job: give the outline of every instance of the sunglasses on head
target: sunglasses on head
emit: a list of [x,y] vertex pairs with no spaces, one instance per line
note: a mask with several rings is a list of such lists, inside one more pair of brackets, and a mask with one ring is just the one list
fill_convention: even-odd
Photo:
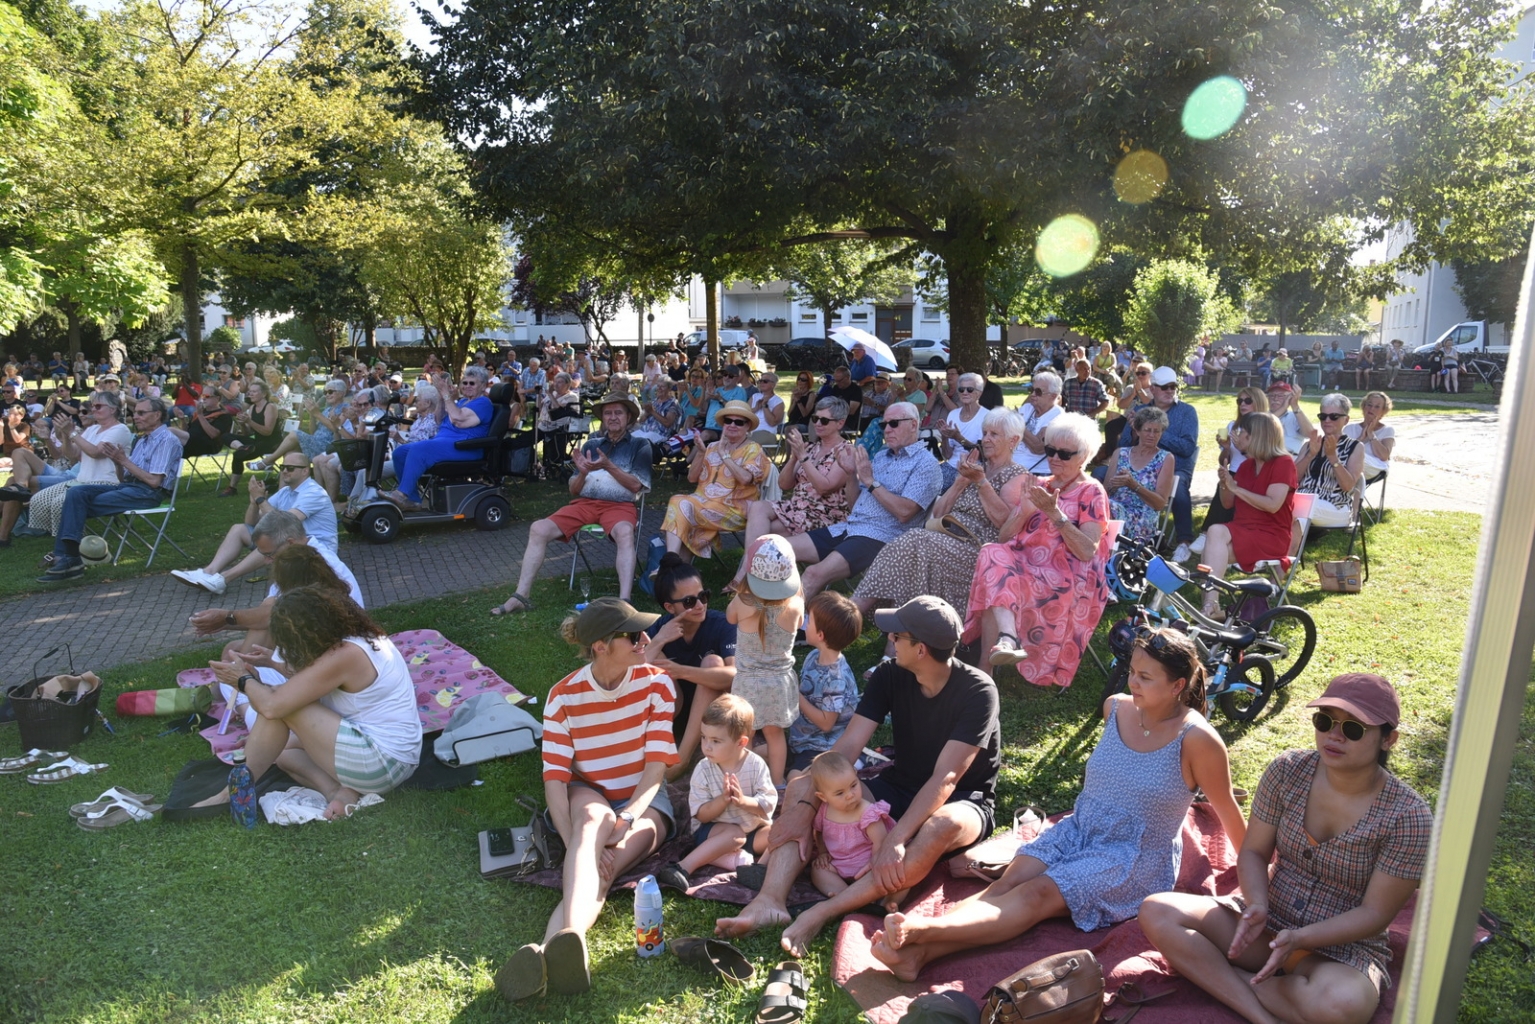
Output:
[[815,415],[810,418],[812,422],[821,425],[829,425],[837,421],[832,418],[822,415]]
[[686,610],[691,610],[701,604],[708,604],[713,595],[709,589],[702,589],[698,593],[673,598],[671,603],[681,604]]
[[1137,630],[1137,638],[1144,643],[1145,648],[1158,654],[1164,653],[1170,650],[1176,650],[1174,641],[1166,634],[1143,627]]
[[1063,460],[1068,460],[1078,455],[1081,450],[1067,450],[1056,448],[1048,444],[1043,446],[1043,453],[1049,458],[1053,458]]
[[1340,725],[1343,736],[1349,741],[1356,742],[1362,740],[1366,732],[1366,727],[1358,721],[1336,719],[1327,713],[1319,710],[1313,715],[1312,720],[1317,731],[1326,734],[1332,732],[1335,725]]
[[1330,421],[1343,420],[1347,419],[1348,413],[1318,413],[1318,419],[1324,421]]
[[725,417],[721,419],[724,425],[742,427],[750,425],[748,420],[736,417]]

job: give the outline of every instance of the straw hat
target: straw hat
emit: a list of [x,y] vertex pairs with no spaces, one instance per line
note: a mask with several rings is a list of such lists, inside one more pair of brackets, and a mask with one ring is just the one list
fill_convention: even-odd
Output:
[[748,420],[748,429],[756,429],[760,421],[757,415],[745,401],[739,400],[731,400],[723,405],[716,413],[714,418],[716,426],[723,426],[723,419],[728,416],[735,416]]

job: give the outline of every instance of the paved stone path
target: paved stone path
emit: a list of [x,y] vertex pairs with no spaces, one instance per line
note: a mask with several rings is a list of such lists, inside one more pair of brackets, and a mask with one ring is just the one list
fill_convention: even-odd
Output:
[[[53,591],[0,601],[0,632],[22,656],[19,671],[31,672],[29,660],[68,642],[77,667],[98,670],[149,659],[213,642],[196,636],[187,622],[193,612],[212,607],[251,607],[263,599],[268,583],[239,581],[221,598],[180,583],[167,573],[176,564],[165,564],[165,572],[112,583],[72,585]],[[395,544],[372,545],[343,534],[341,555],[359,579],[370,608],[515,582],[530,524],[516,523],[496,534],[465,529],[404,530]],[[1480,512],[1484,509],[1496,457],[1497,414],[1493,410],[1452,416],[1420,415],[1391,416],[1398,438],[1388,494],[1388,507]],[[555,543],[541,573],[546,577],[565,577],[569,572],[570,547]],[[606,541],[588,541],[584,547],[594,569],[611,569],[615,548]],[[1217,480],[1212,471],[1196,474],[1192,489],[1197,501],[1209,501]],[[646,539],[658,531],[665,507],[648,507],[640,535]],[[28,571],[31,567],[5,565],[6,571]]]

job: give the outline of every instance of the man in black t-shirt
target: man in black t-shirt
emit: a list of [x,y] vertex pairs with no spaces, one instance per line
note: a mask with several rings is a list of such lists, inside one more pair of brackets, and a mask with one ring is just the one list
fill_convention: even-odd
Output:
[[875,612],[876,623],[891,636],[895,659],[874,670],[855,714],[834,748],[853,762],[887,715],[891,718],[896,764],[865,785],[867,799],[888,801],[896,824],[876,848],[868,872],[835,897],[811,907],[790,925],[786,895],[810,857],[817,802],[807,774],[792,779],[781,803],[783,814],[773,825],[762,891],[739,916],[717,921],[716,934],[737,937],[774,924],[786,924],[781,944],[798,956],[828,922],[876,901],[891,908],[946,855],[989,837],[994,826],[995,783],[1000,763],[999,701],[995,685],[984,674],[952,657],[963,627],[956,610],[940,599],[923,594],[900,607]]
[[853,382],[848,367],[840,366],[833,371],[832,380],[821,387],[817,399],[833,396],[843,399],[849,406],[847,421],[850,425],[859,423],[859,413],[863,400],[863,393],[861,388]]

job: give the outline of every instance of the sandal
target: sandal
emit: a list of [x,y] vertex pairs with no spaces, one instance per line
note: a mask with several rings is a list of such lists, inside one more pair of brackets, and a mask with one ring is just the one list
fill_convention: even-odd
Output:
[[728,942],[710,937],[681,936],[671,939],[668,946],[681,962],[712,971],[728,983],[748,983],[754,974],[754,969],[748,958]]
[[69,756],[67,751],[61,752],[47,751],[35,748],[21,756],[0,760],[0,774],[17,774],[44,762],[58,761]]
[[763,992],[758,1001],[755,1019],[756,1024],[793,1024],[803,1019],[807,1006],[803,966],[797,961],[789,960],[781,962],[769,972]]
[[153,804],[146,806],[136,801],[118,799],[114,799],[102,810],[89,813],[76,819],[77,826],[86,831],[102,831],[132,821],[145,821],[152,820],[155,814],[163,809],[163,805]]
[[223,498],[236,496],[238,493],[237,489],[231,486],[232,487],[227,487],[219,491],[217,496]]
[[519,612],[533,612],[533,604],[529,598],[516,592],[508,598],[507,602],[516,601],[519,606],[510,608],[506,607],[506,602],[501,605],[491,609],[490,613],[494,618]]
[[497,972],[494,978],[494,984],[497,991],[504,999],[514,1002],[546,993],[547,969],[543,948],[535,944],[526,944],[515,951],[506,963]]
[[[991,666],[1016,665],[1027,659],[1027,654],[1020,644],[1017,636],[1010,633],[1000,633],[996,644],[990,653],[988,660]],[[1003,641],[1011,641],[1005,647]]]
[[72,757],[68,757],[44,770],[27,775],[27,782],[36,785],[47,785],[61,783],[76,777],[100,771],[108,767],[106,763],[98,764],[91,764]]
[[556,933],[545,945],[543,953],[548,988],[556,993],[567,995],[582,994],[591,988],[591,978],[588,951],[583,934],[571,929],[565,929]]
[[73,804],[67,812],[74,818],[83,818],[89,814],[105,810],[117,800],[129,801],[141,805],[151,805],[155,798],[150,794],[139,794],[113,787],[97,797],[95,801]]

